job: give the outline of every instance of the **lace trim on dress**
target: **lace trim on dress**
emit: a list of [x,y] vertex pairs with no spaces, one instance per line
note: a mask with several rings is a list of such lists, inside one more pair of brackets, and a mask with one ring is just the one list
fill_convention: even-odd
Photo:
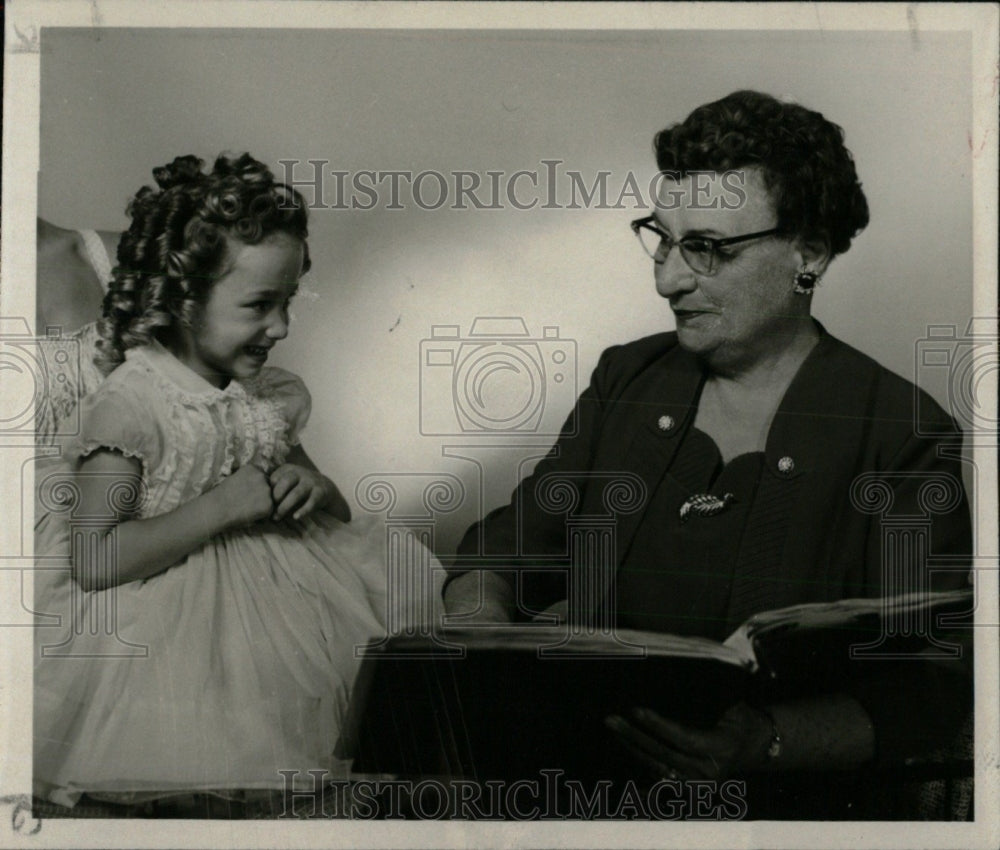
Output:
[[[283,462],[289,451],[288,424],[277,396],[276,389],[270,382],[259,376],[245,381],[231,380],[223,390],[213,386],[178,361],[157,342],[149,346],[130,350],[127,355],[130,360],[137,361],[143,370],[152,375],[170,399],[194,407],[217,406],[220,416],[223,408],[231,400],[242,402],[246,409],[244,416],[244,450],[237,455],[236,440],[227,440],[224,447],[225,456],[223,466],[227,475],[238,465],[248,463],[255,459],[271,468]],[[198,384],[198,389],[179,385],[178,380]],[[258,447],[248,445],[251,434],[257,437]]]
[[[287,423],[281,406],[275,396],[274,387],[257,378],[247,382],[248,397],[246,408],[251,419],[251,423],[257,438],[257,447],[256,458],[265,472],[269,472],[284,462],[290,449],[287,437]],[[250,462],[252,458],[243,458],[243,463]]]
[[119,453],[126,457],[136,459],[142,461],[145,465],[145,458],[141,451],[129,449],[106,440],[89,440],[79,446],[77,451],[78,457],[82,459],[99,450],[106,450]]
[[[256,377],[245,381],[231,380],[224,390],[215,387],[190,370],[159,344],[132,349],[127,354],[128,362],[144,376],[169,403],[170,414],[161,426],[164,431],[164,455],[155,472],[155,481],[163,487],[156,505],[179,503],[184,482],[207,486],[214,475],[221,480],[239,466],[254,462],[268,473],[285,461],[289,451],[289,424],[281,399],[282,378],[267,371]],[[225,434],[221,447],[221,466],[214,473],[211,452],[200,455],[202,468],[194,469],[198,459],[177,449],[185,444],[184,434],[193,428],[200,434]],[[228,416],[237,420],[227,424]]]
[[[127,352],[127,362],[149,380],[157,392],[170,402],[168,416],[159,424],[163,431],[163,454],[156,468],[145,482],[152,497],[146,507],[153,513],[158,513],[160,506],[176,507],[184,501],[185,482],[198,482],[199,486],[206,486],[213,476],[211,452],[200,456],[201,468],[194,469],[199,458],[182,450],[188,441],[183,438],[197,420],[201,420],[201,424],[194,427],[201,433],[210,434],[220,433],[214,420],[223,417],[231,396],[207,383],[204,390],[192,391],[180,386],[158,366],[159,352],[150,353],[143,347],[131,349]],[[233,457],[232,439],[227,437],[225,444],[226,458]],[[223,474],[229,474],[233,466],[230,459]],[[163,358],[173,358],[163,348]],[[177,369],[187,368],[177,362]]]
[[[223,446],[223,459],[219,474],[224,477],[232,474],[237,465],[238,435],[227,428],[224,433]],[[242,433],[245,434],[247,425],[244,414],[241,409],[240,415],[243,426]]]

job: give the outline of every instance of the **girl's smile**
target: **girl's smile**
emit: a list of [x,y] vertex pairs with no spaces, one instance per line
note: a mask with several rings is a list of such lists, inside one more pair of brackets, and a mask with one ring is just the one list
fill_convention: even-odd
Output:
[[283,233],[274,233],[253,246],[230,239],[226,269],[215,282],[193,328],[184,330],[173,354],[216,387],[224,388],[232,378],[249,378],[255,376],[267,361],[271,348],[288,334],[288,305],[296,291],[302,270],[304,251],[302,241]]
[[267,354],[271,347],[268,346],[246,346],[247,350],[250,355],[266,358]]

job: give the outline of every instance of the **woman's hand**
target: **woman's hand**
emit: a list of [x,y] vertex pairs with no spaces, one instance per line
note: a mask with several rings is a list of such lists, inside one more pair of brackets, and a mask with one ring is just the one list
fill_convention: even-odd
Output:
[[729,709],[712,729],[701,729],[685,726],[663,717],[650,709],[636,708],[628,720],[615,714],[604,721],[621,744],[648,773],[652,779],[702,779],[721,780],[766,766],[773,731],[770,717],[764,712],[745,703],[738,703]]
[[246,526],[270,516],[274,509],[271,485],[266,474],[253,465],[247,465],[238,469],[218,484],[210,493],[225,514],[224,526],[230,528]]
[[276,507],[273,514],[273,520],[280,521],[291,513],[293,519],[300,520],[316,509],[325,505],[331,498],[334,489],[331,481],[316,470],[294,463],[285,463],[274,470],[270,476],[270,495]]

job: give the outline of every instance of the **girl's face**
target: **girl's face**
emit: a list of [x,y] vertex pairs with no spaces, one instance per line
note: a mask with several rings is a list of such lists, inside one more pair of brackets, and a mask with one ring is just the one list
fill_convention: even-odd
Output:
[[274,233],[253,246],[229,239],[227,268],[215,282],[208,299],[200,311],[193,329],[183,330],[180,351],[174,351],[179,359],[215,386],[223,389],[232,378],[249,378],[257,375],[265,363],[271,347],[288,334],[288,305],[297,288],[302,269],[304,251],[302,242],[288,234]]

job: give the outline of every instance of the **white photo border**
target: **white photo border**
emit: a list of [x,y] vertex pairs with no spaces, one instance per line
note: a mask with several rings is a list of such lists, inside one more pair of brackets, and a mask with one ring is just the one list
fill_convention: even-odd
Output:
[[[983,150],[974,163],[974,316],[995,316],[997,301],[997,70],[998,8],[992,4],[661,4],[399,3],[248,2],[165,2],[16,0],[6,5],[3,155],[2,258],[3,284],[13,277],[33,281],[39,133],[39,33],[44,27],[298,28],[571,29],[637,29],[961,31],[971,33],[974,60],[970,72],[976,142]],[[976,630],[976,817],[974,823],[748,823],[370,822],[264,822],[47,820],[36,832],[33,820],[14,805],[31,788],[31,628],[7,629],[0,646],[0,841],[8,847],[221,847],[225,846],[352,847],[691,847],[728,846],[817,847],[997,847],[1000,804],[997,679],[1000,662],[996,626]],[[979,444],[974,457],[979,470],[985,470],[976,495],[978,554],[997,556],[997,445]],[[14,288],[0,283],[0,313],[7,316],[35,316],[34,286]],[[0,451],[0,476],[7,499],[20,501],[22,451]],[[998,599],[997,572],[993,568],[980,576],[981,599]],[[8,551],[23,530],[0,524],[0,544]],[[996,608],[980,604],[982,623],[998,623]],[[987,410],[996,411],[996,382],[982,400]],[[0,597],[0,613],[11,613],[21,600]]]

